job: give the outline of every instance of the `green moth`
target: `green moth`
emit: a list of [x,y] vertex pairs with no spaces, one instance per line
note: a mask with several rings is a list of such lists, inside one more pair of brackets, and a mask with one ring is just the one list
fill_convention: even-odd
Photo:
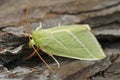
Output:
[[49,54],[54,55],[65,57],[77,59],[84,60],[97,60],[105,58],[105,55],[98,42],[94,35],[91,32],[91,30],[89,26],[87,25],[68,25],[66,26],[59,26],[51,28],[45,29],[36,29],[32,34],[32,38],[29,43],[29,46],[35,46],[40,49],[44,50],[45,52]]

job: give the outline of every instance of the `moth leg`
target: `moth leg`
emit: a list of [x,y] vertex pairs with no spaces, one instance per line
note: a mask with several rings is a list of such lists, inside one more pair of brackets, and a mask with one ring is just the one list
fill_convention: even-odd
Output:
[[35,29],[37,30],[42,29],[42,23],[40,21],[39,25],[40,24],[38,28]]
[[5,49],[0,48],[0,51],[3,51]]
[[32,38],[32,35],[30,34],[25,33],[21,33],[21,35],[28,37],[28,36]]
[[54,59],[58,66],[58,68],[60,68],[60,64],[56,58],[52,55],[48,55],[50,56]]
[[48,68],[50,70],[52,70],[50,71],[54,73],[54,72],[52,68],[51,68],[41,56],[38,52],[36,48],[33,46],[31,47],[33,48],[35,52],[38,56]]
[[60,68],[60,64],[54,56],[48,53],[44,50],[40,48],[43,52],[50,56],[57,64],[58,66],[58,68]]
[[29,56],[22,60],[26,60],[31,58],[35,55],[35,51],[33,51],[32,54],[29,55]]

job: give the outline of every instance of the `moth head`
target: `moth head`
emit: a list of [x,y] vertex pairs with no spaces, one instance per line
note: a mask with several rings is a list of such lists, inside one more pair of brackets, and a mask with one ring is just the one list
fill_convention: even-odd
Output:
[[30,34],[23,34],[29,38],[29,47],[31,47],[35,45],[35,43],[33,39],[32,40],[32,35]]
[[30,39],[29,43],[29,47],[31,47],[35,45],[35,43],[33,39]]

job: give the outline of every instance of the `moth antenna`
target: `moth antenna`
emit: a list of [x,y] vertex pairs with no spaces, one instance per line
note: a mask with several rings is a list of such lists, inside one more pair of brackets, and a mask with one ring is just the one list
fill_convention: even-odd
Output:
[[41,56],[38,52],[36,48],[33,46],[32,46],[35,52],[35,54],[36,52],[38,56],[48,68],[50,71],[54,73],[53,69],[51,68]]
[[24,61],[28,59],[29,59],[34,56],[36,52],[34,51],[33,50],[32,54],[31,54],[27,57],[24,59],[22,60]]
[[58,66],[56,67],[60,68],[60,64],[54,56],[46,52],[45,50],[41,49],[42,51],[48,55],[56,62]]
[[[27,34],[28,34],[32,33],[30,31],[29,21],[28,16],[28,12],[29,2],[30,1],[26,0],[26,30]],[[30,40],[30,36],[28,36],[29,38]]]
[[42,22],[40,22],[39,25],[38,29],[37,27],[36,30],[38,30],[42,28]]

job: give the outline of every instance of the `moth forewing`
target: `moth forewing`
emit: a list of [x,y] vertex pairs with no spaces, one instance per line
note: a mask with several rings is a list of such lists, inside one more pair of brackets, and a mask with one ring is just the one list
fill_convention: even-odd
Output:
[[102,49],[101,48],[94,35],[92,34],[88,25],[70,25],[68,26],[62,26],[46,29],[41,30],[37,30],[33,32],[33,39],[35,43],[36,46],[43,49],[46,52],[54,55],[66,57],[77,59],[86,60],[97,60],[105,58],[105,56]]

